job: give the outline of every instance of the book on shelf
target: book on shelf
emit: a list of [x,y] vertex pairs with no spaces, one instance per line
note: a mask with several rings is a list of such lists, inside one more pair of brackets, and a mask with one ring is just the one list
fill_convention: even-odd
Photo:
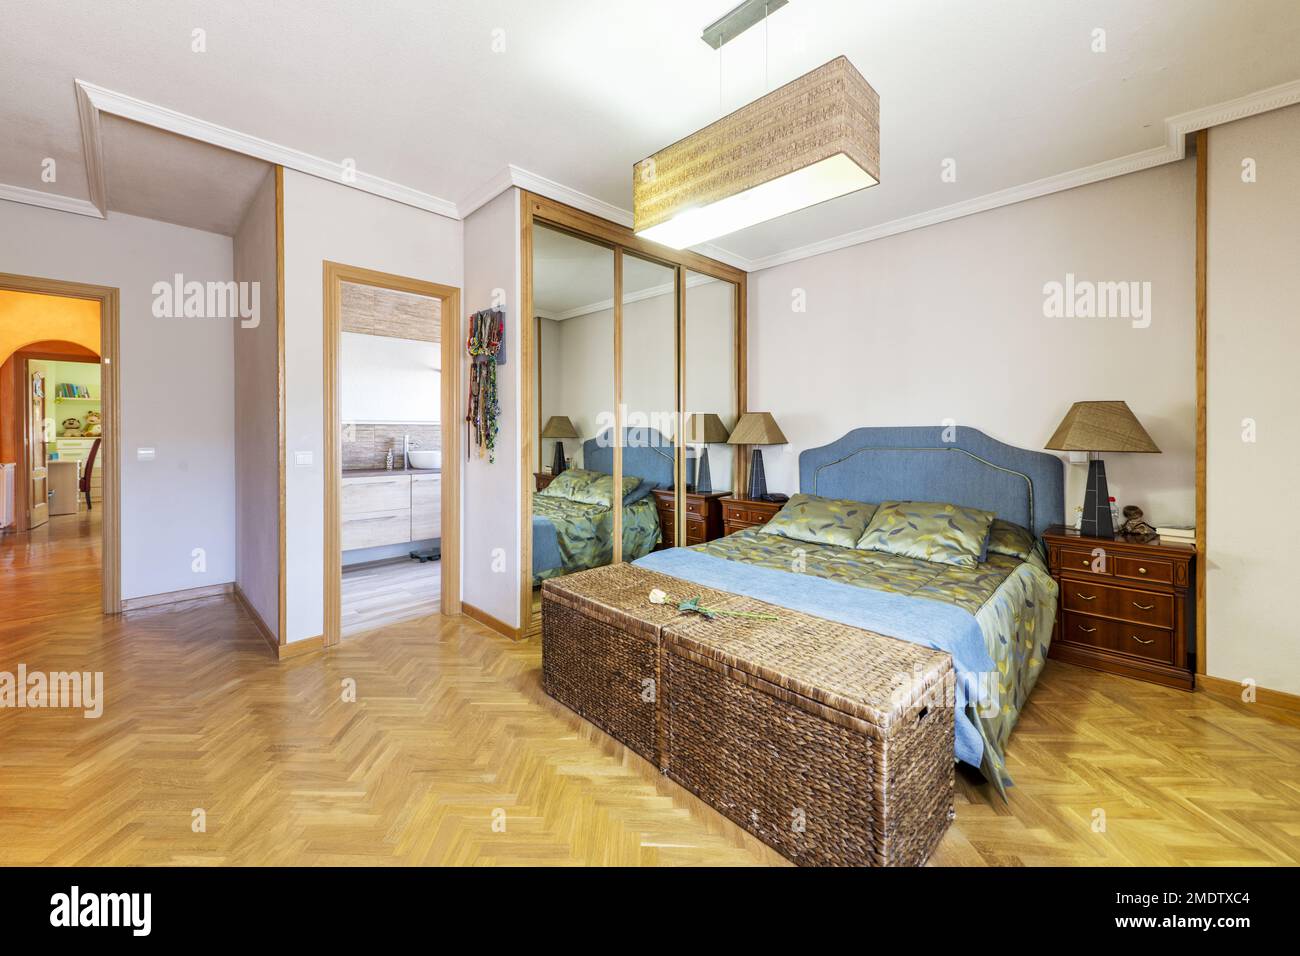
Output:
[[1196,539],[1196,529],[1193,527],[1174,527],[1176,526],[1162,527],[1158,526],[1156,530],[1160,537],[1170,540],[1194,542]]

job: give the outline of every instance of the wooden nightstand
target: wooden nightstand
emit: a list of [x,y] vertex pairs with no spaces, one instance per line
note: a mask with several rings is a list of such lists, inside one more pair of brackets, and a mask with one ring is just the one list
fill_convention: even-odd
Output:
[[[686,492],[684,496],[686,546],[703,543],[723,536],[723,517],[720,502],[730,492],[717,492],[706,494]],[[653,493],[662,529],[674,528],[675,512],[675,495],[672,489],[655,489]],[[670,532],[656,548],[657,550],[672,546]]]
[[540,491],[547,487],[554,479],[554,474],[538,472],[534,473],[535,483],[535,491]]
[[1043,534],[1051,573],[1059,587],[1057,620],[1049,656],[1122,675],[1189,690],[1194,688],[1195,576],[1195,546],[1166,542],[1135,543],[1122,537],[1103,539],[1083,536],[1078,532],[1056,525]]
[[765,524],[784,506],[785,502],[753,500],[737,497],[724,497],[722,501],[723,512],[724,534],[728,535],[749,527]]

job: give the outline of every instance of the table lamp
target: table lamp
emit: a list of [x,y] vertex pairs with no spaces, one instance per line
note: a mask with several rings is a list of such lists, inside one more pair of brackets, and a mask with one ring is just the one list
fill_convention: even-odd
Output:
[[[756,445],[783,444],[787,441],[770,412],[747,412],[741,417],[726,442],[730,445]],[[767,493],[761,449],[755,448],[752,453],[748,486],[748,497],[752,500],[766,500]]]
[[728,441],[729,433],[718,415],[713,413],[692,413],[686,422],[685,439],[686,443],[702,445],[694,488],[696,493],[707,494],[712,493],[708,447],[708,443],[724,443]]
[[1045,447],[1050,450],[1091,452],[1082,520],[1080,530],[1085,536],[1109,538],[1114,535],[1104,463],[1095,452],[1160,453],[1159,449],[1124,401],[1086,401],[1073,404]]
[[541,434],[542,439],[555,439],[555,444],[552,473],[558,476],[567,468],[562,440],[579,438],[577,431],[569,418],[565,416],[552,416],[548,420]]

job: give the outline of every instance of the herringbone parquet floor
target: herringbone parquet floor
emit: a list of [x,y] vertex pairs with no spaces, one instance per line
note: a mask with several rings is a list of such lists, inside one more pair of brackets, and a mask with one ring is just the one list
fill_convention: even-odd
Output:
[[[542,693],[537,642],[512,644],[465,619],[427,618],[351,638],[329,654],[276,663],[235,601],[215,598],[104,619],[96,612],[98,527],[83,520],[34,542],[0,538],[0,670],[103,670],[106,683],[104,717],[88,721],[79,712],[0,709],[0,864],[775,864],[780,858]],[[1019,784],[1004,805],[977,783],[959,780],[958,819],[933,859],[938,864],[1255,864],[1300,862],[1300,720],[1054,663],[1045,674],[1011,742],[1010,767]],[[356,702],[343,699],[347,681],[355,681]]]

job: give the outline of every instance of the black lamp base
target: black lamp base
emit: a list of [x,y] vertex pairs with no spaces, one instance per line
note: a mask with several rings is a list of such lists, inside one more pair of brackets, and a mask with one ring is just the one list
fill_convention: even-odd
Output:
[[762,500],[766,498],[767,492],[761,449],[755,447],[752,452],[749,480],[748,495],[749,500]]
[[1104,462],[1095,458],[1090,462],[1080,532],[1085,536],[1104,538],[1112,538],[1114,533]]
[[562,441],[556,440],[554,448],[554,455],[552,467],[552,474],[557,476],[567,469]]
[[707,445],[702,448],[697,467],[697,472],[694,492],[701,494],[708,494],[712,493],[710,466]]

